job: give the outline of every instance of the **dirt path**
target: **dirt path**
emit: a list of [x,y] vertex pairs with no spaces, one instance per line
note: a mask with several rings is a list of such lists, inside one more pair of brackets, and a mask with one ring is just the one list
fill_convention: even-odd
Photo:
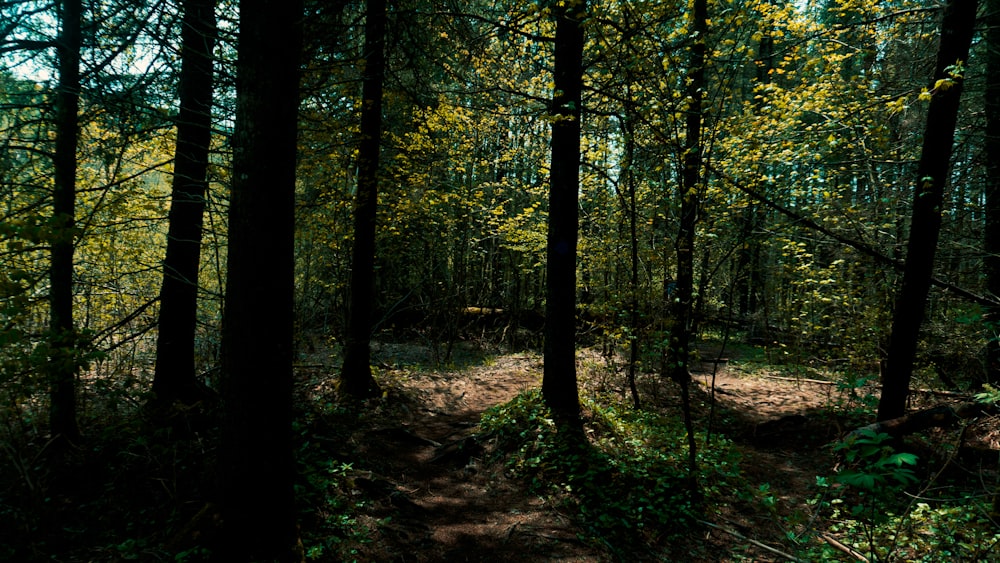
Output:
[[[483,445],[473,439],[477,424],[484,410],[507,401],[526,389],[540,385],[542,362],[536,353],[474,358],[462,365],[444,370],[396,367],[431,365],[428,351],[418,346],[397,345],[376,349],[375,359],[382,362],[392,410],[373,418],[379,426],[360,429],[351,437],[359,466],[371,470],[355,477],[356,487],[374,501],[367,509],[377,536],[360,560],[409,562],[456,561],[548,561],[593,562],[614,560],[608,553],[580,539],[572,518],[541,496],[531,494],[523,483],[506,477],[503,467],[487,463]],[[836,400],[832,386],[748,376],[729,366],[716,373],[715,386],[720,430],[735,438],[745,452],[743,474],[753,483],[768,483],[773,487],[779,513],[790,513],[802,505],[816,476],[827,470],[823,447],[841,431],[829,416],[813,417]],[[773,560],[761,549],[709,529],[697,542],[698,561],[734,561],[733,554],[759,561]],[[780,543],[784,533],[778,520],[723,507],[723,521],[766,543]],[[700,369],[693,374],[702,393],[698,425],[705,425],[711,375]],[[659,388],[660,407],[670,409],[677,400],[661,384],[651,383]],[[600,358],[587,358],[588,363],[600,365]]]
[[370,460],[380,460],[376,475],[355,479],[359,486],[382,498],[381,512],[393,518],[379,527],[382,535],[377,541],[388,552],[376,555],[380,560],[405,562],[458,561],[481,562],[538,561],[593,562],[605,560],[597,551],[580,540],[571,519],[540,497],[531,495],[522,484],[503,475],[503,468],[483,463],[483,447],[470,438],[484,410],[510,400],[521,391],[540,384],[541,362],[536,355],[507,355],[457,372],[406,371],[394,391],[405,397],[406,405],[397,422],[364,431],[357,439],[358,454]]

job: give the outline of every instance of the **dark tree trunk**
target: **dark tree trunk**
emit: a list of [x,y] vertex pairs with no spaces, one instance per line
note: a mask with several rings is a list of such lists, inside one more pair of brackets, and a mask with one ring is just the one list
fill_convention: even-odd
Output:
[[[986,136],[985,143],[987,170],[984,240],[984,262],[988,296],[995,299],[1000,297],[1000,0],[986,0],[986,40],[987,44],[985,102]],[[1000,384],[1000,307],[988,305],[985,309],[985,322],[987,334],[985,381],[994,386]],[[991,508],[994,513],[1000,511],[1000,491],[995,491]]]
[[156,403],[170,404],[175,401],[194,402],[202,396],[201,388],[196,379],[194,354],[197,311],[198,281],[211,133],[211,113],[213,93],[213,72],[212,59],[216,33],[215,14],[215,0],[184,0],[182,8],[184,12],[181,44],[182,67],[178,86],[180,109],[176,124],[177,132],[168,234],[161,293],[155,374],[152,388]]
[[50,430],[52,434],[71,441],[79,435],[76,414],[75,381],[80,362],[73,316],[73,289],[72,284],[75,241],[75,205],[77,165],[76,156],[79,128],[78,119],[80,80],[80,56],[82,8],[80,0],[63,0],[58,4],[62,29],[57,42],[59,83],[56,95],[56,137],[53,167],[54,177],[51,252],[50,287],[50,351],[48,365],[50,389]]
[[702,151],[701,133],[703,116],[702,103],[706,84],[705,71],[707,20],[707,0],[695,0],[691,23],[696,37],[691,47],[688,77],[688,106],[686,120],[686,136],[680,199],[680,225],[675,247],[678,265],[670,339],[670,361],[668,372],[671,378],[680,385],[683,412],[688,436],[689,456],[689,476],[693,493],[697,490],[696,445],[692,418],[690,410],[690,345],[693,335],[694,246],[696,226],[699,218],[701,185]]
[[916,182],[906,259],[902,283],[897,295],[886,365],[883,375],[883,388],[878,411],[878,421],[901,417],[905,412],[913,364],[926,301],[929,292],[941,222],[941,206],[947,181],[963,81],[961,76],[952,76],[949,71],[959,62],[967,62],[975,23],[977,2],[973,0],[952,0],[945,7],[933,84],[940,80],[953,79],[951,87],[934,89],[930,102]]
[[[628,218],[630,252],[629,335],[629,360],[627,378],[634,409],[642,408],[637,386],[636,377],[638,366],[641,339],[640,335],[639,284],[639,243],[637,231],[637,220],[636,179],[634,171],[635,135],[634,129],[635,119],[633,108],[629,107],[623,120],[624,140],[623,171],[628,204],[623,206]],[[627,90],[626,100],[631,104],[631,91]]]
[[385,57],[386,0],[368,0],[365,33],[365,62],[362,92],[362,106],[358,166],[358,184],[354,212],[354,235],[351,277],[351,298],[341,378],[341,390],[357,398],[376,397],[380,391],[371,373],[370,360],[370,344],[375,284],[374,275],[376,225],[382,121],[382,104]]
[[575,344],[576,268],[578,229],[578,200],[580,159],[581,111],[584,37],[581,22],[587,11],[586,2],[559,3],[553,10],[556,23],[554,58],[554,92],[550,111],[553,117],[551,144],[551,164],[547,245],[546,323],[544,337],[544,371],[542,388],[544,400],[554,414],[572,425],[579,425],[579,398],[577,386]]
[[296,532],[293,486],[292,405],[295,161],[302,4],[296,0],[241,0],[236,92],[237,96],[233,140],[233,179],[231,191],[227,279],[223,317],[221,370],[224,407],[219,471],[225,546],[224,559],[234,561],[301,560],[294,555]]
[[[985,93],[987,176],[984,244],[985,256],[985,267],[988,293],[994,298],[1000,298],[1000,0],[987,0],[987,64]],[[1000,383],[1000,307],[986,307],[987,349],[986,381],[994,385]]]
[[689,367],[690,345],[693,310],[694,268],[694,252],[695,232],[699,215],[699,204],[702,158],[701,150],[702,104],[705,82],[704,68],[706,47],[704,37],[707,27],[707,5],[701,0],[696,0],[692,22],[694,31],[699,35],[691,47],[688,81],[688,105],[686,117],[686,135],[680,198],[680,223],[675,245],[677,264],[676,285],[672,296],[673,310],[670,340],[670,360],[668,373],[673,380],[681,382],[690,380]]

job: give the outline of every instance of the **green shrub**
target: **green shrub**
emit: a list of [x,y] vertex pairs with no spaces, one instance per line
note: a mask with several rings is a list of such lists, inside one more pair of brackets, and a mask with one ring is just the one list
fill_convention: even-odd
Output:
[[712,468],[698,477],[698,482],[712,484],[701,491],[691,492],[687,470],[686,433],[679,419],[588,402],[587,443],[581,446],[558,429],[543,401],[539,391],[533,390],[520,395],[508,403],[495,407],[484,414],[480,427],[496,439],[496,455],[505,458],[509,469],[516,475],[527,480],[534,490],[558,495],[576,508],[580,521],[592,538],[612,548],[627,545],[634,549],[639,539],[650,549],[676,536],[687,534],[701,516],[701,494],[713,495],[727,488],[726,481],[738,475],[736,459],[727,444],[720,442],[701,461],[702,466]]

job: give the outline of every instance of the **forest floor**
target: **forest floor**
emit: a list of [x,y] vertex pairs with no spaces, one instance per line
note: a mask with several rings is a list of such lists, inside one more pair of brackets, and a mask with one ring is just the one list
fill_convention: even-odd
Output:
[[544,561],[588,562],[605,560],[601,552],[578,538],[579,531],[570,515],[564,514],[544,497],[530,494],[523,483],[506,475],[503,465],[487,463],[482,447],[469,438],[474,436],[481,416],[488,408],[505,403],[529,388],[540,385],[541,357],[523,352],[487,358],[459,357],[460,365],[447,369],[417,368],[431,362],[428,348],[404,344],[385,344],[376,347],[375,359],[384,364],[380,379],[392,407],[371,419],[371,425],[355,429],[351,437],[355,465],[366,469],[353,475],[354,485],[373,501],[364,510],[374,537],[360,548],[359,561],[431,562]]
[[[580,490],[567,491],[547,474],[530,483],[510,469],[511,456],[480,424],[483,413],[541,385],[542,360],[538,352],[508,352],[485,345],[459,344],[450,352],[424,343],[375,343],[372,354],[384,396],[358,404],[346,403],[337,393],[331,367],[339,363],[335,348],[320,345],[300,358],[296,376],[296,449],[301,532],[308,560],[322,562],[543,562],[664,561],[690,563],[753,561],[862,561],[841,549],[863,544],[863,531],[848,520],[817,485],[817,477],[833,476],[843,464],[830,446],[847,432],[871,422],[876,389],[870,381],[812,367],[778,365],[759,348],[733,346],[719,362],[719,346],[704,345],[693,368],[692,409],[701,452],[731,451],[735,456],[708,455],[700,472],[707,502],[697,518],[677,525],[670,519],[615,539],[597,535],[581,519]],[[91,432],[86,446],[71,450],[62,464],[44,464],[47,444],[44,434],[11,427],[0,445],[12,463],[0,463],[0,531],[0,561],[209,561],[218,526],[212,488],[217,429],[210,418],[182,418],[168,426],[109,412],[91,419],[111,421]],[[937,494],[933,518],[909,519],[910,544],[894,547],[897,561],[1000,561],[1000,538],[993,517],[985,513],[999,481],[1000,425],[995,417],[984,417],[965,426],[929,431],[906,441],[919,458],[917,495],[898,499],[904,511]],[[622,358],[588,348],[578,352],[578,374],[584,422],[592,438],[608,433],[608,412],[630,413]],[[682,410],[678,386],[650,372],[636,377],[644,411],[675,422]],[[660,476],[611,473],[614,495],[640,491],[642,499],[683,497],[650,495],[643,483],[664,484]],[[658,448],[672,454],[685,451],[683,427],[671,421]],[[955,393],[915,393],[914,408],[963,400]],[[620,442],[643,441],[644,422],[631,426]],[[975,555],[959,559],[936,556],[959,547]],[[605,502],[631,507],[637,497],[614,496]],[[637,466],[641,470],[665,467],[677,474],[677,462]],[[87,387],[94,398],[120,396]],[[657,514],[689,515],[680,507]],[[802,557],[812,548],[824,557]],[[616,523],[631,519],[618,510]]]
[[[486,409],[506,402],[527,389],[540,386],[542,363],[537,353],[489,355],[457,349],[456,360],[446,369],[433,368],[429,348],[405,344],[384,344],[376,348],[375,359],[383,365],[379,378],[387,394],[384,403],[395,405],[370,418],[370,423],[354,429],[349,440],[354,466],[365,470],[353,473],[352,487],[371,500],[361,511],[372,536],[357,551],[358,560],[413,562],[450,561],[612,561],[621,557],[590,539],[556,497],[531,492],[526,484],[510,475],[502,462],[491,460],[489,440],[476,440],[477,424]],[[711,508],[707,526],[681,546],[675,546],[666,560],[703,561],[785,561],[788,522],[809,520],[807,500],[816,496],[816,476],[833,474],[835,461],[830,445],[846,431],[867,423],[862,388],[848,388],[816,379],[815,373],[790,374],[744,367],[734,355],[722,362],[704,361],[693,373],[696,383],[693,390],[696,423],[703,432],[711,417],[714,432],[731,439],[741,455],[740,469],[749,489],[769,498],[765,503],[736,501]],[[583,394],[622,386],[622,365],[612,365],[598,352],[584,351],[577,357]],[[680,412],[676,388],[649,374],[638,380],[645,407]],[[700,356],[712,359],[719,351],[705,349]]]

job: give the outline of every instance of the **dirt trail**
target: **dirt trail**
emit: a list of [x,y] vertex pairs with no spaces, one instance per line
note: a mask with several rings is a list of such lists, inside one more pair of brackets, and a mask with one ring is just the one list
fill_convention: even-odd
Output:
[[360,487],[382,498],[382,510],[393,518],[380,526],[382,536],[377,542],[388,552],[379,554],[379,560],[407,562],[460,561],[478,562],[539,561],[591,562],[606,560],[595,550],[580,540],[572,520],[540,497],[528,494],[523,484],[504,475],[503,468],[482,464],[483,447],[470,438],[484,410],[510,400],[523,390],[540,384],[541,360],[535,355],[510,355],[465,370],[446,372],[407,372],[397,390],[406,396],[408,404],[395,424],[364,431],[357,439],[358,454],[370,460],[382,460],[376,476],[356,479]]
[[[472,438],[484,410],[510,400],[523,390],[541,385],[542,359],[534,354],[519,354],[477,359],[450,370],[396,369],[394,365],[431,365],[426,348],[398,345],[376,348],[375,359],[381,359],[395,407],[393,416],[377,418],[379,427],[358,429],[352,441],[361,466],[372,470],[355,478],[356,486],[376,502],[369,507],[372,527],[379,530],[363,560],[411,562],[454,561],[546,561],[593,562],[614,560],[608,553],[579,539],[579,531],[570,516],[538,495],[532,495],[521,482],[506,477],[503,467],[485,463],[483,447]],[[791,511],[803,501],[826,461],[816,454],[840,431],[828,418],[814,420],[810,414],[830,404],[834,390],[829,386],[747,376],[725,365],[715,375],[719,425],[746,450],[744,473],[751,481],[774,485],[779,512]],[[697,543],[698,561],[730,561],[734,552],[758,561],[773,560],[765,553],[728,535],[709,530]],[[728,523],[757,538],[780,543],[783,531],[772,523],[738,511],[722,515]],[[702,368],[693,374],[700,390],[699,425],[705,424],[711,373]],[[666,404],[676,403],[676,397],[662,396],[663,386],[651,381]],[[374,520],[387,517],[391,520],[375,524]]]

